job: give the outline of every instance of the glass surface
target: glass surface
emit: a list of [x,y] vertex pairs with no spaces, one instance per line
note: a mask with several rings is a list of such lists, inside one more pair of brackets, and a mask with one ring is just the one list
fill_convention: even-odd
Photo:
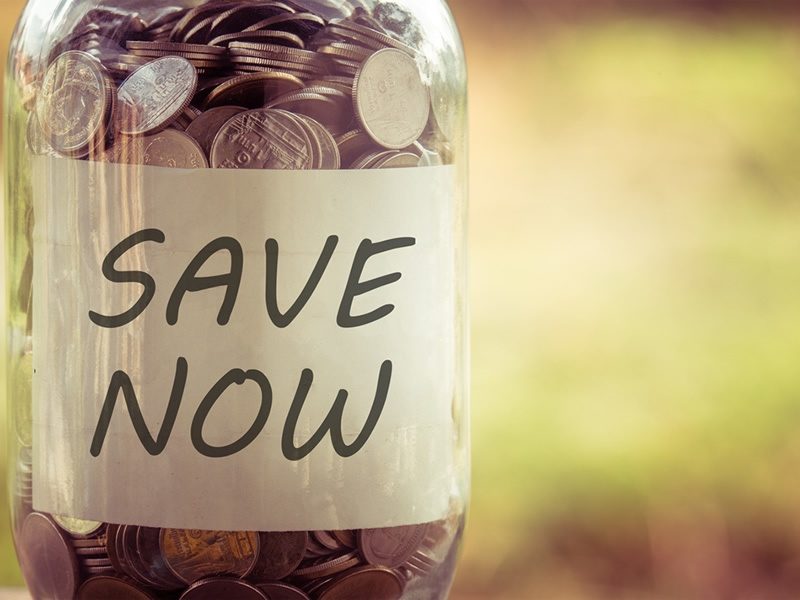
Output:
[[[9,472],[13,527],[22,571],[35,598],[96,598],[138,594],[142,597],[197,598],[213,597],[322,598],[369,598],[440,599],[448,595],[461,542],[469,488],[468,336],[465,289],[467,172],[466,73],[460,38],[447,5],[439,0],[350,1],[318,0],[223,2],[132,0],[31,0],[21,18],[10,50],[5,102],[7,269],[8,306]],[[450,515],[443,520],[403,529],[376,531],[308,531],[303,561],[278,578],[250,566],[237,570],[219,555],[216,570],[212,559],[186,556],[206,563],[191,577],[164,558],[166,540],[155,531],[156,549],[147,545],[154,532],[138,523],[92,523],[70,516],[41,514],[33,510],[34,421],[33,417],[34,341],[34,208],[33,160],[45,155],[71,161],[112,162],[129,166],[130,188],[123,201],[135,208],[141,201],[143,166],[224,168],[226,156],[209,124],[193,128],[191,124],[209,109],[237,102],[256,112],[261,106],[284,112],[305,135],[309,155],[294,161],[264,160],[263,168],[343,169],[418,168],[453,165],[456,181],[452,194],[439,199],[453,207],[455,315],[453,326],[455,375],[452,397],[430,399],[451,405],[457,484],[451,492]],[[392,71],[416,63],[420,83],[432,101],[422,109],[409,97],[401,99],[404,128],[370,117],[368,92],[357,93],[367,68],[380,69],[379,52]],[[171,96],[152,104],[117,97],[123,82],[163,56],[181,56],[191,64],[199,79],[190,104],[169,106]],[[285,547],[260,531],[259,564],[277,562]],[[77,66],[102,75],[96,88],[63,85]],[[382,558],[369,550],[369,536],[384,536],[391,549]],[[261,81],[230,92],[224,89],[235,76]],[[46,314],[52,321],[57,297],[50,293]],[[182,149],[154,150],[176,138]],[[276,544],[275,557],[264,552],[270,539]],[[138,112],[144,106],[156,114],[149,125],[141,124],[153,115]],[[231,122],[224,119],[213,125],[218,131]],[[422,116],[424,127],[408,134]],[[50,323],[49,327],[68,327],[69,323]],[[235,119],[244,113],[234,111],[226,118]],[[180,48],[169,43],[195,44]]]

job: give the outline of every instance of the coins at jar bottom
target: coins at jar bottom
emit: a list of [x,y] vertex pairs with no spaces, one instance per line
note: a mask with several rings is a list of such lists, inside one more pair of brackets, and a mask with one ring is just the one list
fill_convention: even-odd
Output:
[[49,515],[33,511],[25,520],[19,538],[19,550],[26,578],[39,597],[90,600],[97,598],[118,598],[136,600],[156,600],[167,597],[194,600],[209,598],[241,598],[245,600],[332,600],[368,597],[377,600],[398,600],[408,584],[435,576],[442,569],[458,533],[458,525],[450,521],[381,529],[296,532],[226,532],[153,528],[102,523],[89,534],[82,536],[81,531],[89,531],[95,522],[60,516],[60,521],[80,531],[71,536]]

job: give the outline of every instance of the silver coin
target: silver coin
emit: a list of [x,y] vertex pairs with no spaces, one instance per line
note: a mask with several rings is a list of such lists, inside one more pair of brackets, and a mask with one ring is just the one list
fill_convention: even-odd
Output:
[[300,118],[311,128],[319,142],[320,148],[320,165],[318,168],[325,170],[338,170],[341,166],[341,159],[337,143],[330,131],[317,121],[309,116],[303,115],[296,115]]
[[240,114],[229,120],[218,133],[212,146],[211,163],[214,168],[253,169],[309,169],[312,164],[311,142],[303,127],[293,119],[278,111],[267,109],[257,109]]
[[133,164],[184,169],[199,169],[208,167],[208,161],[203,150],[197,142],[190,136],[174,129],[168,129],[148,136],[138,137],[121,137],[112,150],[113,162],[125,164]]
[[120,110],[119,132],[126,135],[143,135],[161,130],[177,119],[189,104],[197,88],[198,76],[196,69],[189,61],[181,57],[169,56],[155,60],[138,69],[121,85],[119,90]]
[[233,117],[246,111],[247,109],[235,106],[222,106],[205,111],[198,116],[186,127],[186,133],[196,140],[207,155],[210,155],[212,146],[214,139],[219,131],[226,122]]
[[113,85],[106,70],[98,60],[87,53],[79,51],[69,51],[59,56],[47,70],[35,108],[37,120],[51,146],[59,153],[75,157],[85,157],[106,135],[114,106]]
[[402,51],[394,49],[386,49],[375,53],[361,67],[354,80],[354,103],[357,116],[363,128],[377,143],[385,148],[399,150],[409,146],[421,136],[428,122],[431,108],[429,90],[422,80],[419,68],[414,58]]

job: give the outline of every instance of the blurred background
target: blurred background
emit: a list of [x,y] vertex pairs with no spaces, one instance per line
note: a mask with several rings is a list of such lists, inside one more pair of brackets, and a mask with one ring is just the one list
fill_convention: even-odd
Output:
[[[467,543],[454,599],[611,600],[796,600],[800,595],[800,173],[800,3],[795,1],[665,0],[451,0],[465,39],[471,72],[472,162],[472,286],[474,341],[474,494]],[[4,514],[0,519],[0,587],[20,584]],[[23,1],[1,0],[0,41],[5,47]]]

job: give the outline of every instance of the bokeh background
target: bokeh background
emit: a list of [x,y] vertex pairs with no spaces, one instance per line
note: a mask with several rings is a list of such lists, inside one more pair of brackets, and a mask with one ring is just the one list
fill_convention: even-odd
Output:
[[[800,595],[800,91],[800,3],[771,1],[451,0],[465,38],[471,73],[472,199],[472,295],[474,338],[474,500],[455,599],[611,600],[796,600]],[[0,586],[19,584],[4,514],[0,519]],[[5,48],[22,0],[0,0],[0,40]]]

